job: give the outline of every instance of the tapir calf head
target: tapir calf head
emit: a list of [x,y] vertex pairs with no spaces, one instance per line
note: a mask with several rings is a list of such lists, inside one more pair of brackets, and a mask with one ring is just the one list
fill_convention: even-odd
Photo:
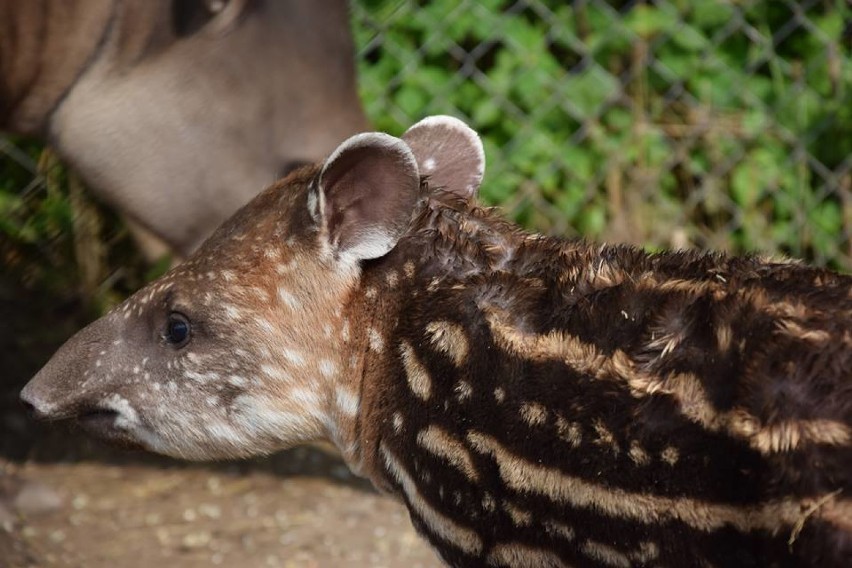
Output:
[[333,436],[340,416],[357,416],[359,390],[353,387],[359,357],[352,348],[357,332],[343,315],[357,292],[363,261],[386,255],[406,232],[421,198],[421,175],[428,175],[431,184],[471,196],[478,188],[485,162],[478,136],[462,123],[448,117],[431,117],[412,127],[401,140],[381,133],[360,134],[347,140],[320,166],[300,169],[256,197],[218,230],[195,255],[71,338],[25,388],[21,396],[37,416],[50,419],[72,418],[96,435],[173,456],[192,459],[236,457],[274,451],[301,441]]

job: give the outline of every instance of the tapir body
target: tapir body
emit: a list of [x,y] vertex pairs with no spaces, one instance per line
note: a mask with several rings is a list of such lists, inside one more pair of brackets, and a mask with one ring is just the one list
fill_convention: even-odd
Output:
[[25,388],[22,397],[40,417],[72,418],[101,437],[192,460],[265,454],[309,439],[334,441],[350,467],[405,502],[416,527],[451,566],[851,566],[852,537],[852,278],[792,262],[691,252],[648,253],[632,247],[561,240],[523,232],[474,200],[485,168],[478,136],[457,120],[434,116],[414,126],[400,139],[373,132],[344,141],[322,166],[302,168],[260,195],[221,227],[193,257],[72,338]]
[[366,123],[357,94],[354,55],[346,1],[328,0],[324,2],[231,0],[215,2],[196,0],[51,0],[43,2],[0,0],[0,130],[40,137],[51,144],[101,198],[121,211],[131,222],[168,244],[179,255],[187,255],[242,205],[285,172],[322,159],[343,139],[365,129]]

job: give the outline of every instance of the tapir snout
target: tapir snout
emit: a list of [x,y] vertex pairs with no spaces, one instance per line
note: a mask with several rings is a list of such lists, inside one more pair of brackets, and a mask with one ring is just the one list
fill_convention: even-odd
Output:
[[122,403],[120,383],[126,369],[120,364],[123,343],[121,318],[106,317],[94,322],[74,335],[26,385],[19,396],[36,418],[44,420],[74,419],[80,426],[94,434],[121,442],[125,430],[122,425],[136,422],[137,418],[133,409]]

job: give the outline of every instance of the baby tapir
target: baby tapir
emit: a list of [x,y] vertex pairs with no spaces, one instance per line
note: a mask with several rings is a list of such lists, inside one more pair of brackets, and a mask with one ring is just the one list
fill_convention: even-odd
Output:
[[455,119],[433,116],[412,127],[401,139],[374,132],[347,139],[321,166],[301,168],[260,195],[222,226],[194,256],[73,337],[23,390],[22,398],[41,418],[70,418],[104,438],[187,459],[219,459],[266,453],[309,440],[331,439],[350,467],[405,502],[416,527],[451,566],[852,566],[852,277],[794,263],[689,252],[648,253],[628,246],[595,245],[528,234],[475,203],[485,160],[477,134]]

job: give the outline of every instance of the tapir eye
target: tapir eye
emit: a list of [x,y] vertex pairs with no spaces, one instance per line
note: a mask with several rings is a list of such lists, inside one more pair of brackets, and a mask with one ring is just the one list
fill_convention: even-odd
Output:
[[176,348],[180,348],[184,346],[189,342],[191,329],[189,320],[183,315],[173,311],[169,316],[167,321],[165,337],[166,341],[172,346]]

